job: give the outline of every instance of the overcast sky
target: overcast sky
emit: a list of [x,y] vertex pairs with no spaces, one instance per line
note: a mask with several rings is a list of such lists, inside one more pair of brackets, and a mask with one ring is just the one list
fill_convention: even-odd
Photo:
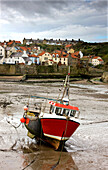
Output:
[[108,41],[108,24],[107,26],[108,20],[108,1],[106,0],[0,0],[0,41],[2,41],[12,39],[18,40],[22,41],[24,37],[26,38],[41,39],[45,38],[62,39],[74,39],[76,40],[80,38],[82,40],[89,42],[104,42]]

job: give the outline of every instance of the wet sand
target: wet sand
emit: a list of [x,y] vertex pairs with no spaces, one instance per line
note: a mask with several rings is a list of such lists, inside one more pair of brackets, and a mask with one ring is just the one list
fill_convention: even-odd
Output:
[[[60,157],[60,152],[56,152],[51,147],[43,145],[37,145],[35,141],[27,137],[27,130],[21,125],[17,130],[11,125],[18,126],[20,122],[19,121],[23,114],[23,109],[24,105],[28,102],[33,102],[30,98],[31,95],[36,95],[43,96],[51,98],[56,98],[58,95],[62,83],[30,83],[4,82],[0,82],[0,145],[0,170],[6,170],[4,169],[13,170],[22,170],[25,166],[27,170],[32,169],[41,170],[39,169],[46,170],[51,169],[52,166],[57,163]],[[88,82],[78,82],[80,83],[71,82],[70,87],[70,103],[80,108],[80,115],[79,120],[81,124],[71,138],[66,143],[65,147],[68,152],[62,152],[60,162],[55,169],[62,170],[72,169],[87,170],[107,170],[108,168],[108,85],[104,84],[99,85],[95,85]],[[36,146],[30,149],[31,144]]]

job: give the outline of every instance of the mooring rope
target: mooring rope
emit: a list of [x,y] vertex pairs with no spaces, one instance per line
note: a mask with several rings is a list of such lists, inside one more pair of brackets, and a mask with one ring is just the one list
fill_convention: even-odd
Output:
[[10,123],[11,122],[6,119],[7,123],[8,123],[13,127],[16,129],[20,127],[21,123],[20,121],[20,124],[17,126],[16,126]]

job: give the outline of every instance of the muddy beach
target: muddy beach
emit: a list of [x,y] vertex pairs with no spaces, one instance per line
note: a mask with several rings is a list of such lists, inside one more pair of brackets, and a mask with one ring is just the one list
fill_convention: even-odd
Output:
[[[55,169],[60,170],[64,170],[68,169],[71,170],[75,169],[84,170],[107,170],[108,168],[108,85],[104,84],[100,84],[98,85],[87,82],[78,82],[80,83],[71,82],[70,87],[70,104],[80,107],[80,118],[79,116],[80,123],[79,127],[70,139],[66,142],[65,147],[67,151],[62,153],[54,151],[54,149],[49,146],[41,144],[37,144],[35,140],[31,140],[27,135],[27,131],[22,124],[19,128],[15,128],[20,124],[20,119],[23,114],[23,108],[27,102],[36,102],[30,99],[30,95],[36,95],[43,96],[51,98],[57,98],[62,82],[44,83],[9,82],[5,82],[1,81],[0,84],[0,170],[6,170],[4,169],[13,170],[20,170],[24,169],[31,170],[47,170],[54,166],[60,158],[60,162]],[[40,102],[39,99],[36,101]]]

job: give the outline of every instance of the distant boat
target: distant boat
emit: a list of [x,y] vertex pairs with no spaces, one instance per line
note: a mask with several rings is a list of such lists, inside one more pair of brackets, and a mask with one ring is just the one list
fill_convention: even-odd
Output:
[[33,96],[32,97],[43,99],[48,99],[49,101],[50,108],[48,112],[44,111],[40,108],[40,111],[35,110],[33,111],[29,109],[29,106],[24,107],[24,113],[23,118],[20,119],[21,122],[25,124],[25,126],[28,130],[28,136],[32,138],[36,138],[38,140],[42,140],[52,145],[56,150],[60,148],[64,141],[65,143],[75,131],[78,127],[80,124],[78,121],[77,117],[79,116],[79,111],[78,107],[72,106],[69,103],[69,77],[70,73],[67,74],[63,87],[64,89],[63,94],[61,99],[56,99],[58,100],[46,98],[45,97]]

